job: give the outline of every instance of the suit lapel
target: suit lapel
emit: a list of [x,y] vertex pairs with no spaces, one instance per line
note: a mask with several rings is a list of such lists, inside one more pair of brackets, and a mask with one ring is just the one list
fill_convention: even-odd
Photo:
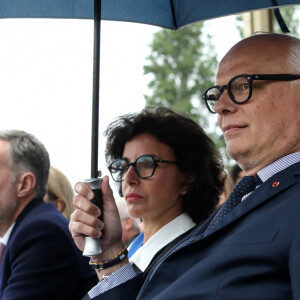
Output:
[[205,237],[211,235],[229,225],[262,204],[270,200],[271,198],[285,190],[294,184],[295,184],[296,180],[294,172],[287,172],[285,170],[276,174],[270,178],[260,186],[250,195],[243,201],[238,205],[212,228],[202,237]]
[[13,241],[14,234],[16,231],[19,225],[26,216],[30,213],[33,208],[41,203],[43,203],[43,199],[34,199],[27,205],[18,217],[10,235],[6,247],[6,251],[4,256],[3,257],[2,263],[0,267],[0,299],[1,299],[4,288],[7,284],[6,280],[7,274],[7,272],[11,272],[10,271],[7,267],[5,261],[8,254],[10,250],[10,243],[12,239]]
[[166,260],[169,256],[188,245],[192,244],[198,241],[203,240],[208,237],[212,236],[220,230],[228,226],[246,214],[255,209],[262,204],[272,199],[276,195],[287,189],[296,183],[296,175],[300,175],[300,163],[297,163],[274,175],[257,188],[254,192],[238,205],[212,228],[205,233],[204,233],[209,224],[217,212],[217,211],[211,216],[201,225],[197,226],[179,245],[175,245],[153,268],[147,277],[138,295],[137,299],[140,299],[143,292],[160,266],[162,262]]
[[238,205],[229,213],[212,228],[206,232],[205,231],[217,212],[217,211],[211,216],[201,225],[199,226],[185,239],[179,245],[175,246],[167,256],[171,254],[188,245],[211,236],[216,233],[220,230],[228,226],[248,213],[255,209],[262,204],[268,201],[273,197],[278,194],[287,189],[296,183],[296,175],[300,175],[300,163],[296,163],[282,171],[277,173],[266,181],[254,191],[254,192]]

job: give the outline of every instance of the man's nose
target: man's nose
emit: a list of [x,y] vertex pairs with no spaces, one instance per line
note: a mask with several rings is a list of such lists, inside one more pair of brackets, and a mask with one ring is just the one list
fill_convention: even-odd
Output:
[[214,107],[214,111],[218,114],[224,114],[227,112],[232,112],[237,109],[237,104],[236,104],[233,102],[228,94],[228,90],[223,88],[221,96],[217,102]]

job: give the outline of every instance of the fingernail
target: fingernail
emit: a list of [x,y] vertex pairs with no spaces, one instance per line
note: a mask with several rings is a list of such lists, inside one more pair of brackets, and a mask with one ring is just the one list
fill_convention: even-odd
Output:
[[96,209],[94,213],[95,216],[98,217],[100,216],[100,210],[98,209]]
[[92,192],[88,192],[87,196],[88,198],[88,199],[92,200],[94,196]]
[[98,230],[102,230],[103,229],[103,225],[102,222],[99,221],[99,222],[96,227]]

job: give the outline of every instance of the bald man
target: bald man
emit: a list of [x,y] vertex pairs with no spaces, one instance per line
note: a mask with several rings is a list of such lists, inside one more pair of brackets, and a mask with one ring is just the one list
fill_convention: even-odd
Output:
[[[235,160],[247,175],[237,187],[239,192],[248,189],[250,181],[255,183],[251,191],[245,192],[243,197],[237,197],[235,189],[218,211],[166,254],[151,271],[142,284],[139,277],[131,274],[131,265],[122,263],[112,266],[114,274],[109,276],[99,284],[101,290],[94,299],[117,299],[125,295],[127,299],[161,300],[176,299],[267,300],[300,299],[300,122],[300,40],[291,36],[272,34],[261,34],[244,39],[231,48],[219,64],[215,86],[209,88],[202,94],[210,113],[216,113],[219,125],[224,134],[228,155]],[[112,245],[110,251],[121,251]],[[79,234],[74,229],[73,234]],[[95,227],[94,234],[98,234]]]

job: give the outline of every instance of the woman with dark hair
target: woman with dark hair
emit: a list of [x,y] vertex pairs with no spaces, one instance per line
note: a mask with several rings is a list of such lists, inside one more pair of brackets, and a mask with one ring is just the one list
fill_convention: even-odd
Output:
[[[122,116],[117,120],[109,125],[105,132],[107,137],[106,152],[105,150],[106,161],[110,164],[109,169],[114,180],[118,179],[113,168],[117,165],[113,161],[117,160],[117,163],[123,163],[118,160],[124,157],[124,150],[127,143],[137,137],[143,135],[145,140],[152,138],[167,146],[172,153],[173,160],[177,162],[174,167],[180,171],[180,173],[185,174],[186,181],[181,187],[178,197],[179,197],[183,210],[189,214],[195,223],[202,222],[211,214],[218,203],[218,196],[223,187],[223,182],[218,179],[218,175],[222,174],[223,166],[221,158],[215,147],[213,142],[198,124],[193,121],[166,108],[161,108],[154,109],[145,109],[140,113],[130,114]],[[118,180],[118,189],[121,196],[125,196],[122,193],[122,181]],[[156,167],[161,168],[166,166],[160,166],[159,161]],[[149,151],[142,154],[150,154]],[[126,175],[122,173],[123,178]]]
[[[129,249],[131,264],[138,270],[147,273],[161,255],[169,248],[190,232],[195,225],[201,223],[213,212],[217,205],[223,189],[223,166],[221,158],[214,144],[199,125],[190,119],[165,108],[148,108],[139,113],[135,113],[122,116],[109,125],[105,133],[107,140],[105,155],[112,177],[117,184],[120,195],[124,196],[131,216],[143,219],[144,232],[134,241]],[[92,260],[95,265],[108,261],[112,261],[114,256],[122,252],[121,232],[113,198],[108,186],[108,179],[104,177],[102,185],[102,189],[104,200],[104,226],[95,216],[95,206],[86,199],[91,199],[90,189],[82,183],[76,185],[75,189],[79,195],[74,198],[74,204],[77,209],[71,218],[70,229],[77,245],[82,250],[84,246],[84,235],[101,238],[103,253]],[[118,262],[113,268],[121,267],[122,263]],[[99,272],[100,279],[107,273]]]

